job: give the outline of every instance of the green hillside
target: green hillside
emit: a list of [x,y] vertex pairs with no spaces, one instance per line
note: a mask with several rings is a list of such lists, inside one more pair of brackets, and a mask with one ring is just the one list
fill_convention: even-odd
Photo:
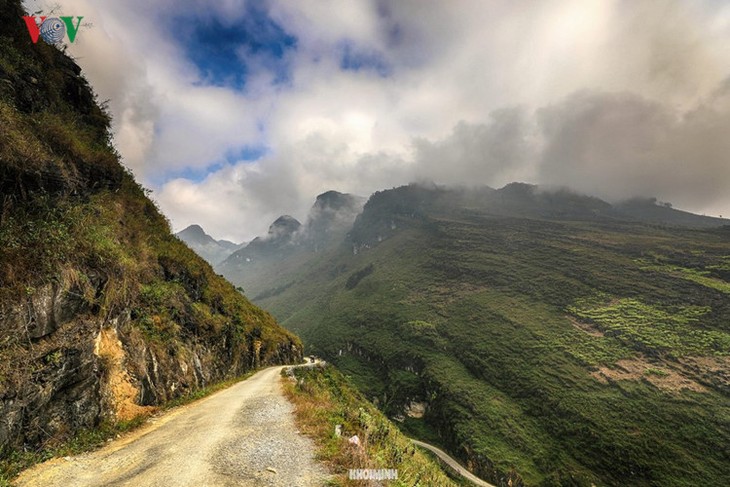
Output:
[[525,186],[512,185],[502,190],[462,191],[410,186],[373,194],[345,242],[329,253],[314,254],[294,271],[283,275],[257,303],[272,311],[284,325],[300,334],[315,352],[332,361],[390,416],[403,416],[404,406],[412,401],[428,403],[424,419],[405,418],[404,427],[413,434],[438,442],[472,466],[482,477],[504,485],[612,485],[722,485],[727,479],[730,437],[730,227],[692,229],[635,222],[599,200],[562,193],[541,195]]
[[25,461],[18,459],[26,454],[36,459],[79,433],[110,423],[128,421],[163,404],[262,365],[299,361],[302,347],[298,337],[278,326],[271,315],[255,306],[171,233],[169,223],[119,160],[111,141],[109,116],[97,102],[79,67],[60,50],[41,42],[32,45],[25,29],[20,1],[1,1],[0,6],[0,481]]

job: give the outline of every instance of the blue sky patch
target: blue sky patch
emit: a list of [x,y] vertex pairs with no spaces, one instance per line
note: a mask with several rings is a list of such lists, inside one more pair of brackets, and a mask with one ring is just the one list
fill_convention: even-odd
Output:
[[186,168],[181,171],[177,172],[173,175],[169,175],[165,178],[167,181],[179,178],[183,178],[191,181],[195,183],[200,183],[210,174],[218,171],[223,168],[223,163],[217,163],[203,168]]
[[226,152],[225,157],[226,162],[230,164],[235,164],[240,162],[257,160],[265,156],[270,150],[264,146],[244,146],[243,148],[231,149]]
[[257,2],[248,2],[245,13],[237,20],[221,19],[213,15],[206,18],[194,17],[175,17],[169,26],[173,36],[181,42],[187,57],[200,71],[203,84],[226,87],[243,90],[251,70],[249,63],[256,58],[256,66],[252,69],[267,69],[273,73],[275,83],[287,82],[290,78],[290,69],[285,56],[288,50],[296,49],[296,39],[270,18],[264,4]]
[[204,167],[187,167],[180,170],[167,172],[164,176],[156,177],[152,177],[152,183],[157,186],[161,186],[172,180],[180,178],[186,179],[197,184],[205,180],[207,176],[220,170],[226,166],[233,165],[243,162],[253,162],[260,159],[269,153],[269,148],[264,146],[256,145],[249,145],[241,147],[228,149],[221,159]]

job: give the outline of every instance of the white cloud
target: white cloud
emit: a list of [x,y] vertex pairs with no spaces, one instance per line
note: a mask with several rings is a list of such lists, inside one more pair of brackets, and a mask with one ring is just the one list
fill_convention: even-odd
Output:
[[[716,92],[730,73],[730,10],[711,0],[506,1],[430,0],[267,1],[271,18],[296,39],[296,48],[284,54],[291,79],[276,84],[270,58],[245,48],[238,52],[249,68],[246,90],[207,86],[186,55],[181,41],[159,20],[184,10],[233,25],[244,17],[246,0],[204,1],[191,3],[96,0],[61,0],[66,14],[82,15],[95,24],[71,48],[102,99],[111,98],[116,143],[125,160],[145,185],[154,187],[160,205],[178,229],[199,222],[214,236],[240,240],[262,233],[276,216],[287,212],[302,217],[318,192],[333,188],[362,194],[424,178],[438,182],[502,184],[514,179],[569,185],[607,197],[654,195],[695,210],[730,213],[730,177],[722,134],[730,111]],[[246,144],[270,149],[259,161],[227,164],[198,182],[178,178],[186,170],[203,170]],[[365,64],[358,70],[340,69],[345,48]]]

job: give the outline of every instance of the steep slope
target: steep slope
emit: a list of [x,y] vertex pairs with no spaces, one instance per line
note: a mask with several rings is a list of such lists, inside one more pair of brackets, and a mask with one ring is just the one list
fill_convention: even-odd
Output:
[[302,335],[317,353],[334,362],[390,416],[402,419],[408,431],[442,446],[495,484],[556,485],[709,485],[722,484],[728,463],[726,446],[730,440],[730,326],[730,226],[700,230],[641,223],[599,200],[563,192],[542,192],[525,185],[511,185],[501,190],[456,190],[410,186],[373,194],[345,241],[330,251],[312,257],[293,273],[282,275],[272,285],[279,292],[261,295],[257,302],[271,310],[286,326]]
[[[328,485],[382,485],[381,482],[360,480],[348,482],[348,470],[353,469],[397,470],[397,480],[387,482],[387,485],[402,486],[421,485],[431,487],[443,487],[459,485],[450,479],[433,459],[421,452],[369,401],[335,368],[328,364],[319,363],[288,370],[284,384],[285,392],[294,405],[300,429],[315,440],[319,446],[318,456],[329,465],[335,476]],[[347,440],[356,435],[360,441],[356,448]],[[339,434],[332,433],[339,430]]]
[[329,191],[318,196],[309,212],[307,220],[303,225],[291,216],[286,215],[278,218],[270,227],[266,236],[257,238],[216,266],[216,270],[245,290],[248,295],[254,297],[263,292],[270,294],[280,291],[270,285],[281,275],[288,275],[298,269],[309,260],[341,243],[363,206],[364,198],[335,191]]
[[224,260],[230,255],[242,246],[228,241],[222,240],[218,241],[209,235],[198,225],[191,225],[176,234],[176,236],[184,242],[199,255],[212,265],[215,265]]
[[19,1],[1,0],[0,13],[0,458],[57,444],[81,429],[93,428],[103,421],[122,421],[204,385],[235,376],[260,365],[292,362],[301,358],[301,344],[295,336],[279,327],[269,314],[254,306],[170,232],[168,222],[120,163],[110,141],[109,116],[99,107],[78,66],[58,49],[43,43],[31,44],[22,19],[23,12]]

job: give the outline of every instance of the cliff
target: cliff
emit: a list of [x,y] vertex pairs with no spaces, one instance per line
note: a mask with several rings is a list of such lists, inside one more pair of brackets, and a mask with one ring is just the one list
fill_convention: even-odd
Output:
[[297,337],[279,327],[271,315],[254,306],[171,233],[169,223],[121,163],[111,143],[109,115],[100,107],[80,68],[60,50],[40,41],[32,45],[22,18],[24,13],[18,0],[0,0],[0,457],[17,450],[53,446],[82,429],[92,428],[104,421],[125,420],[176,397],[259,366],[297,361],[301,358],[301,344]]

